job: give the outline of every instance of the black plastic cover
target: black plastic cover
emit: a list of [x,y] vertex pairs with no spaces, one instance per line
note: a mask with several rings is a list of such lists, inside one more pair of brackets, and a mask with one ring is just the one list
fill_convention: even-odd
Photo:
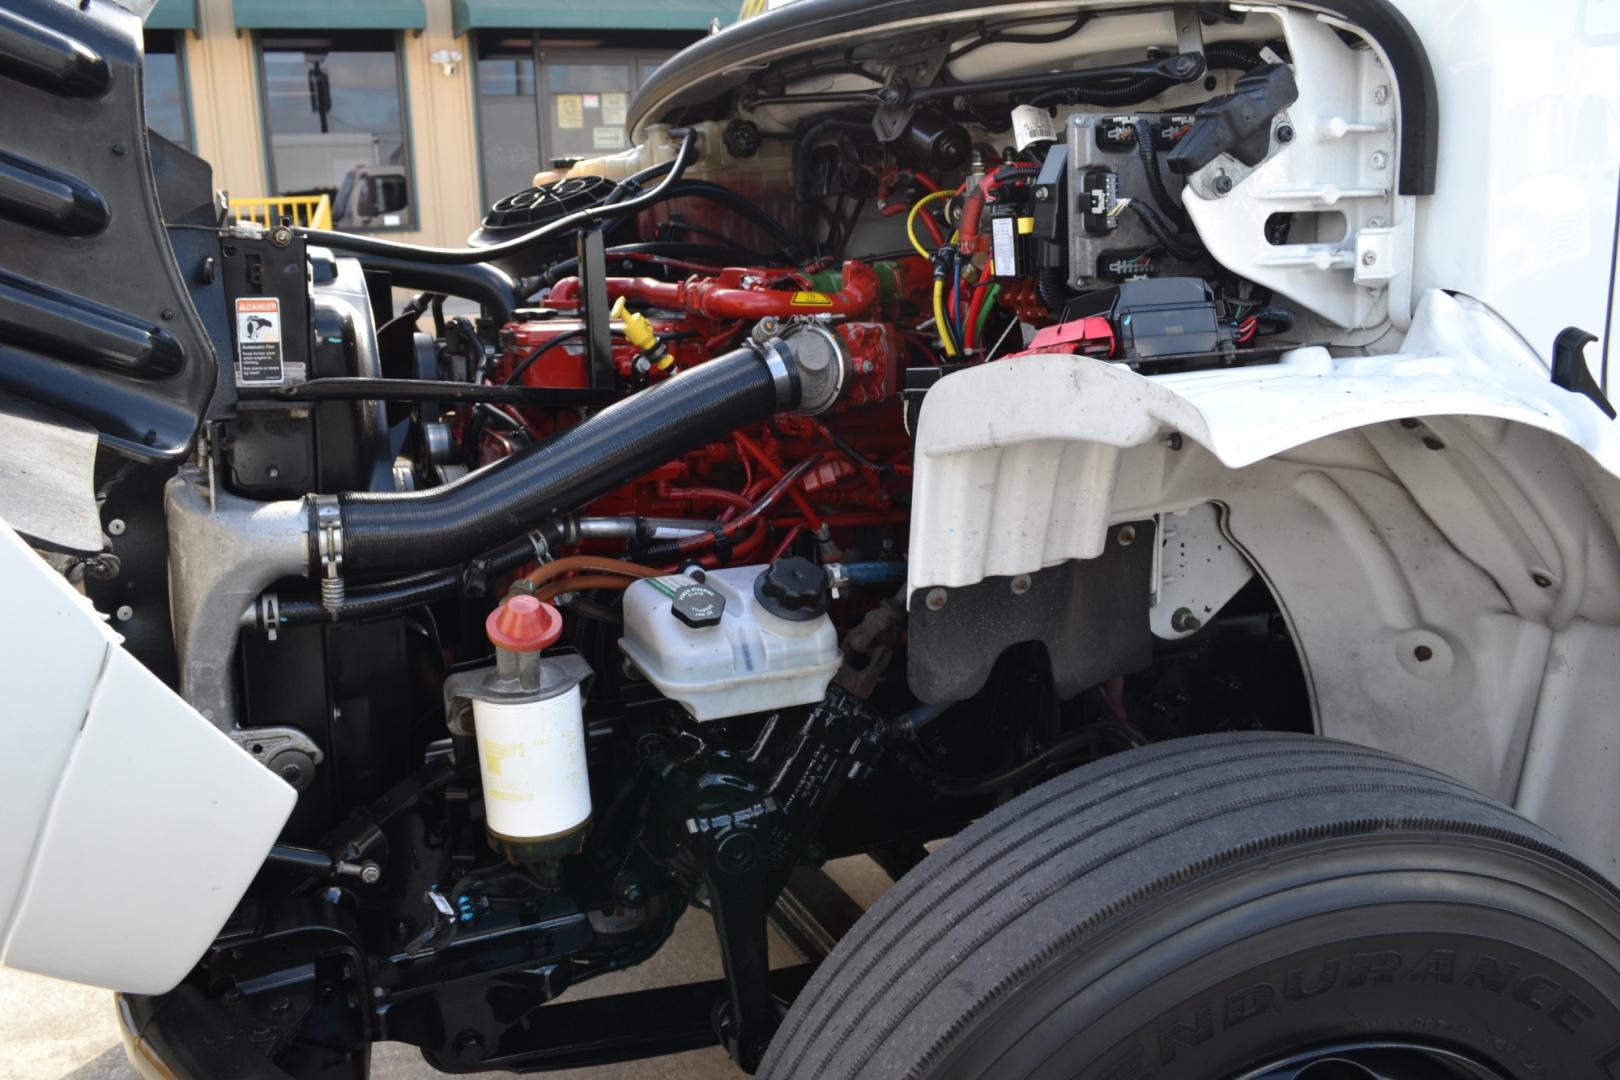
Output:
[[1264,160],[1270,148],[1272,117],[1298,99],[1298,89],[1291,68],[1279,63],[1262,66],[1244,74],[1237,80],[1232,93],[1213,99],[1198,108],[1191,129],[1177,141],[1167,161],[1170,172],[1180,175],[1188,175],[1207,165],[1226,152],[1245,165],[1255,167]]
[[1064,323],[1102,314],[1110,319],[1118,336],[1120,356],[1126,360],[1148,360],[1176,356],[1219,354],[1232,348],[1230,329],[1219,317],[1211,286],[1204,280],[1191,277],[1162,277],[1127,281],[1113,287],[1087,294],[1071,302],[1063,312]]
[[140,19],[112,4],[75,5],[48,0],[14,0],[0,9],[0,157],[0,390],[76,417],[97,430],[104,445],[146,458],[175,458],[187,452],[218,379],[215,352],[185,286],[165,229],[145,128],[141,81],[142,43]]

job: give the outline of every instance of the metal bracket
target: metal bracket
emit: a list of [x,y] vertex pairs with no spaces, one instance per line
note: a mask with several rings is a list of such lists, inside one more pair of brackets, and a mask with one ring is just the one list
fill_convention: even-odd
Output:
[[289,727],[265,727],[248,729],[237,729],[227,733],[232,740],[297,790],[305,790],[313,780],[315,768],[324,758],[324,753],[303,731]]
[[1201,22],[1197,3],[1177,3],[1172,6],[1172,16],[1176,30],[1178,52],[1184,54],[1204,54],[1205,48]]
[[893,103],[885,103],[876,110],[873,119],[873,129],[881,143],[892,142],[899,138],[911,121],[918,106],[906,103],[910,87],[930,85],[943,67],[949,52],[949,44],[942,44],[917,54],[895,61],[889,68],[886,81],[880,95],[887,102],[892,97]]

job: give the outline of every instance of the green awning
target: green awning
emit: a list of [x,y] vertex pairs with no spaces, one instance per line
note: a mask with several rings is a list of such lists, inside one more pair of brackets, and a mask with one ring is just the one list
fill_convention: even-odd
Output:
[[197,0],[157,0],[156,5],[147,17],[144,24],[147,29],[160,30],[196,30],[198,25]]
[[457,36],[476,29],[566,30],[587,29],[676,30],[707,30],[715,17],[724,25],[736,21],[741,0],[578,0],[566,3],[555,0],[453,0],[453,30]]
[[426,15],[423,0],[233,0],[235,24],[238,29],[312,30],[343,29],[423,30],[426,26]]

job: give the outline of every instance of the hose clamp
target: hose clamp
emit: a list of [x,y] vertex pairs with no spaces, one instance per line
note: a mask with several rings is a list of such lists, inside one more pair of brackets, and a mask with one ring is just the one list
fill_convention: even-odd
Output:
[[771,377],[778,407],[790,407],[797,404],[797,381],[794,359],[778,337],[759,344],[759,352]]
[[344,539],[340,504],[335,494],[315,495],[312,500],[315,513],[316,547],[322,574],[321,593],[323,607],[335,618],[345,598],[345,586],[342,575]]

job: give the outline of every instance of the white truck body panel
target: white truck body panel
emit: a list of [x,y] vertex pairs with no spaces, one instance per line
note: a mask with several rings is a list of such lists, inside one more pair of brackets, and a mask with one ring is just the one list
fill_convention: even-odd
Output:
[[0,790],[4,795],[0,849],[0,961],[9,966],[127,992],[154,994],[170,990],[202,955],[245,891],[292,810],[295,793],[158,680],[128,652],[87,601],[7,527],[0,526],[0,586],[8,598],[8,617],[0,625],[0,673],[9,703],[0,714]]

